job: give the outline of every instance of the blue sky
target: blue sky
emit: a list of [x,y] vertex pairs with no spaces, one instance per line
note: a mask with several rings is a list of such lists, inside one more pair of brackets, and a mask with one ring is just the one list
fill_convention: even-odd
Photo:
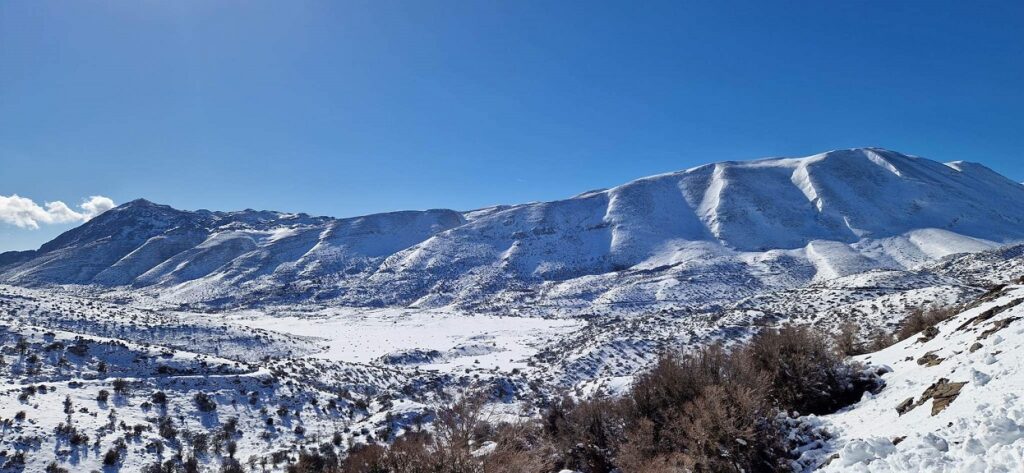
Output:
[[[90,196],[106,196],[119,203],[139,197],[187,209],[268,209],[345,216],[392,210],[441,207],[468,209],[492,204],[554,199],[648,175],[719,160],[811,154],[833,148],[880,146],[944,161],[962,159],[982,162],[1014,179],[1024,181],[1024,54],[1024,2],[850,1],[767,2],[421,1],[397,2],[127,1],[80,2],[13,0],[0,3],[0,196],[20,195],[39,203],[62,200],[74,209]],[[32,248],[75,224],[64,221],[29,229],[0,222],[0,250]]]

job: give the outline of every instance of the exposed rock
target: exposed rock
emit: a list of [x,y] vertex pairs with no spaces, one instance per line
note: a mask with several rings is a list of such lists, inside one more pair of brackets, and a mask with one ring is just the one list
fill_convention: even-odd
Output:
[[980,340],[985,339],[991,335],[1005,328],[1011,324],[1015,321],[1020,319],[1020,317],[1010,317],[990,323],[990,328],[982,332],[978,338]]
[[924,343],[933,339],[939,334],[939,329],[934,326],[930,326],[923,331],[921,337],[917,341],[920,343]]
[[962,387],[968,383],[964,382],[951,382],[945,378],[940,378],[937,382],[928,387],[924,392],[915,406],[920,406],[929,399],[933,399],[931,416],[936,415],[942,411],[957,398]]
[[910,397],[900,403],[896,406],[896,410],[899,415],[902,415],[917,406],[914,403],[914,398]]
[[941,363],[944,359],[938,356],[933,352],[929,352],[917,359],[917,364],[929,367],[935,366]]
[[1024,298],[1016,299],[1006,304],[993,307],[982,312],[978,315],[969,319],[959,326],[958,325],[957,330],[962,330],[972,325],[978,325],[983,322],[988,320],[1001,313],[1023,303],[1024,303]]

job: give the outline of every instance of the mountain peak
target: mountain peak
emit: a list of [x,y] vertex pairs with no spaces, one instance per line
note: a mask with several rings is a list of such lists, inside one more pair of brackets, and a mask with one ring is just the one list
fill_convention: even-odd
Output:
[[169,206],[162,204],[158,204],[148,200],[144,198],[136,198],[136,199],[126,202],[114,208],[124,209],[139,208],[167,207]]
[[136,198],[136,199],[126,202],[116,207],[133,207],[148,206],[152,206],[157,205],[152,202],[144,198]]

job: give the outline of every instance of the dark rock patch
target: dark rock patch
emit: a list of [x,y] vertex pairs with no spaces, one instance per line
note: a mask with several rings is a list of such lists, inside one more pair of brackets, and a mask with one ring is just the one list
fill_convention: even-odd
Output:
[[905,413],[917,406],[914,403],[914,398],[910,397],[898,404],[896,407],[897,414],[901,416]]
[[1020,317],[1009,317],[1004,319],[1003,319],[990,323],[990,328],[982,332],[978,338],[978,340],[982,340],[999,331],[1007,327],[1015,321],[1020,319]]
[[940,378],[937,382],[928,387],[922,394],[921,398],[915,405],[915,407],[921,405],[929,399],[933,400],[931,414],[933,417],[945,409],[957,398],[962,387],[968,383],[964,382],[951,382],[945,378]]
[[992,307],[969,319],[959,326],[958,325],[957,330],[962,330],[971,325],[977,325],[994,317],[999,314],[1019,305],[1024,302],[1024,298],[1020,298],[1003,305]]
[[929,352],[917,359],[917,364],[920,365],[930,367],[939,365],[944,359],[938,356],[933,352]]

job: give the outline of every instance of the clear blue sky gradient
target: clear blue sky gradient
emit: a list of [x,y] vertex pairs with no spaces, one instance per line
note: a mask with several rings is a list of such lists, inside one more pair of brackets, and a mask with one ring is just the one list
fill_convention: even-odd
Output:
[[[0,3],[0,193],[76,204],[87,195],[107,195],[119,203],[138,197],[187,209],[268,209],[345,216],[401,209],[446,208],[469,209],[493,204],[555,199],[649,175],[718,160],[805,155],[836,148],[879,146],[940,160],[977,160],[1018,181],[1024,179],[1024,2],[850,1],[765,2],[426,1],[59,1],[13,0]],[[68,226],[29,231],[0,224],[0,250],[34,248]]]

